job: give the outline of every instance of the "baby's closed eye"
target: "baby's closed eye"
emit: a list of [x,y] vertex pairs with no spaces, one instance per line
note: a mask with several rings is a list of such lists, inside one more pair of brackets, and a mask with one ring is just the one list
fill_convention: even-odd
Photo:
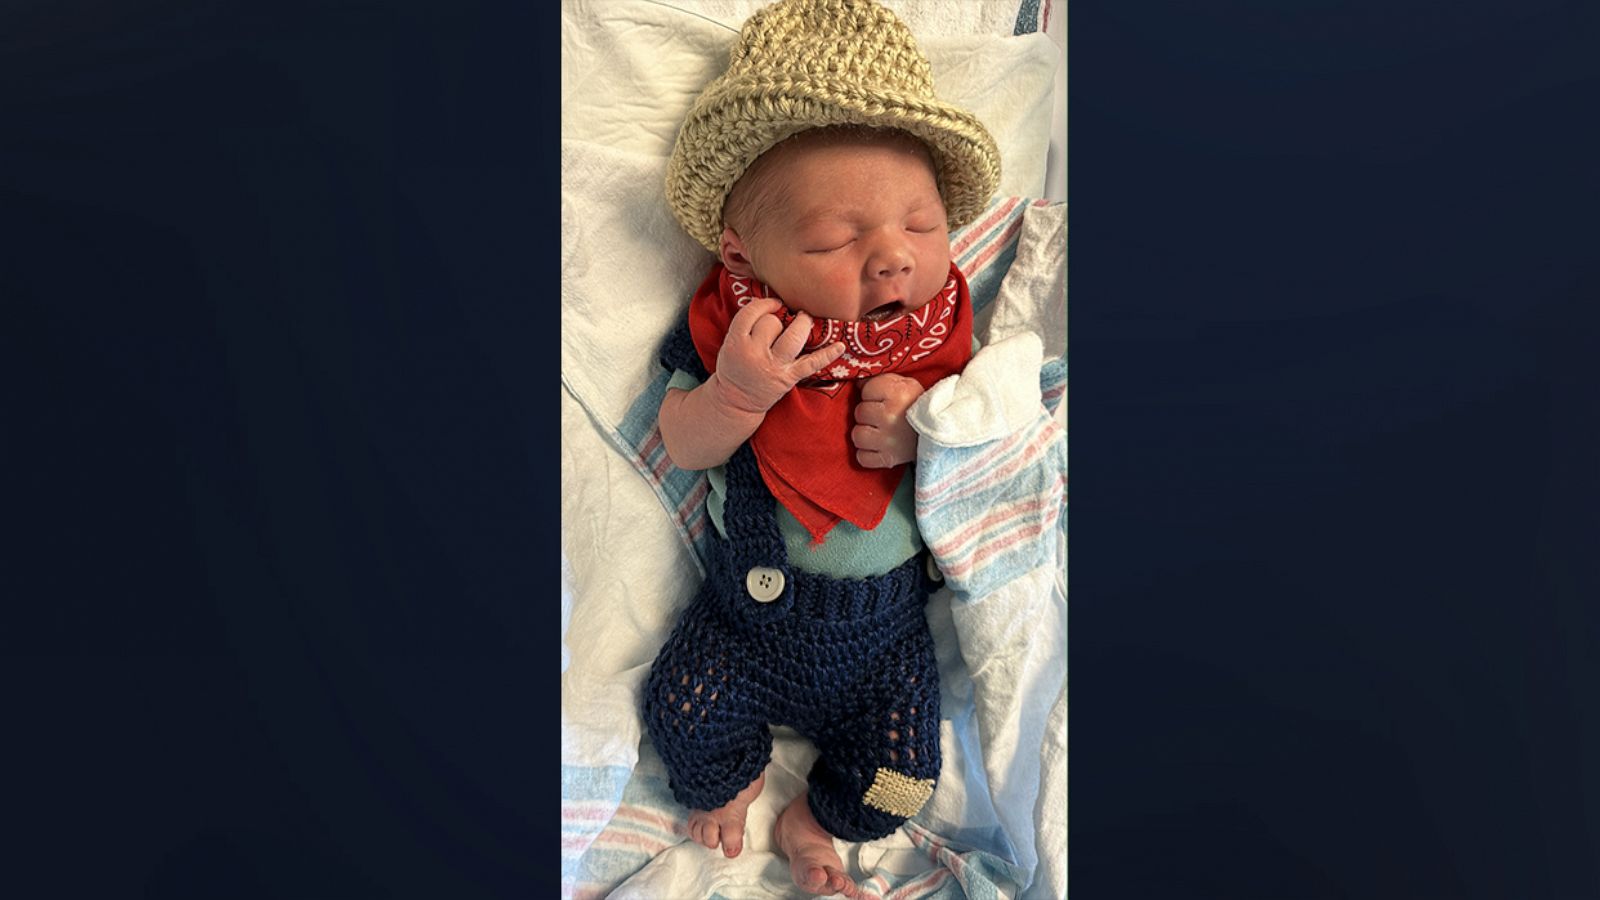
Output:
[[813,231],[803,236],[801,245],[806,248],[806,253],[822,253],[833,252],[848,246],[855,241],[856,235],[848,229],[836,228],[829,228]]
[[853,237],[842,241],[836,245],[817,247],[804,251],[809,254],[823,254],[835,252],[843,249],[855,241]]

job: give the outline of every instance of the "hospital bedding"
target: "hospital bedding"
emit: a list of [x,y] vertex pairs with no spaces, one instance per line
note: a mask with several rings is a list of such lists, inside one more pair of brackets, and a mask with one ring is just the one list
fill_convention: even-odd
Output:
[[[779,898],[798,894],[770,840],[771,821],[802,785],[815,751],[790,731],[778,729],[766,791],[750,811],[745,852],[734,861],[684,840],[684,811],[670,797],[659,760],[641,735],[637,695],[648,665],[702,574],[704,477],[670,466],[654,429],[654,411],[666,383],[652,351],[677,319],[710,259],[672,221],[659,188],[675,125],[701,85],[714,76],[737,22],[758,3],[686,4],[604,0],[564,6],[563,112],[562,439],[563,517],[562,628],[563,896]],[[1001,194],[978,220],[951,236],[957,259],[972,287],[984,363],[918,403],[923,442],[918,473],[950,473],[944,493],[919,498],[919,523],[951,581],[929,604],[943,679],[945,771],[932,801],[903,831],[846,853],[869,897],[1064,896],[1066,891],[1065,474],[1065,204],[1028,199],[1043,191],[1051,89],[1060,52],[1047,37],[1011,34],[1031,6],[1035,31],[1045,15],[1038,3],[956,2],[893,4],[921,38],[942,96],[973,108],[995,132],[1008,170]],[[1007,454],[1037,477],[955,487],[964,464]],[[1024,490],[1030,497],[986,496],[984,491]]]

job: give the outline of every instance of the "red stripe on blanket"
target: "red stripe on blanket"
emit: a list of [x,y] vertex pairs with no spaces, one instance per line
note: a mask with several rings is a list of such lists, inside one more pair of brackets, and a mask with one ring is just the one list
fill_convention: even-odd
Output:
[[590,822],[595,821],[606,821],[610,819],[615,808],[609,805],[581,806],[563,805],[562,812],[563,820]]
[[885,900],[913,900],[917,898],[927,896],[937,886],[952,877],[951,870],[941,868],[904,884],[886,896]]
[[952,247],[952,258],[957,257],[976,242],[998,222],[1011,212],[1021,202],[1021,198],[1014,197],[1001,204],[997,209],[971,230]]
[[1059,518],[1059,506],[1055,506],[1045,519],[1036,525],[1020,529],[1011,535],[986,544],[965,560],[956,563],[947,568],[945,574],[952,578],[961,578],[990,558],[1022,542],[1036,538],[1055,526]]
[[647,855],[654,856],[666,848],[674,845],[677,841],[670,841],[644,834],[622,831],[606,831],[596,838],[590,849],[611,849],[643,852]]
[[678,835],[686,834],[687,829],[684,821],[639,807],[625,806],[618,809],[615,820],[650,826],[671,834]]
[[942,557],[948,558],[960,555],[966,545],[975,543],[974,539],[981,535],[1000,532],[1017,520],[1030,518],[1050,504],[1058,504],[1065,484],[1064,479],[1057,478],[1046,495],[994,508],[988,513],[956,532],[946,536],[936,543]]
[[990,452],[981,457],[975,456],[951,471],[938,476],[938,480],[917,485],[914,493],[915,503],[922,504],[934,502],[947,504],[971,495],[1007,478],[1038,460],[1061,430],[1054,420],[1046,419],[1039,423],[1030,431],[1019,432],[1002,439]]
[[1022,226],[1023,220],[1020,216],[1007,225],[998,238],[978,255],[969,266],[972,271],[976,272],[980,270],[1000,252],[1020,230]]

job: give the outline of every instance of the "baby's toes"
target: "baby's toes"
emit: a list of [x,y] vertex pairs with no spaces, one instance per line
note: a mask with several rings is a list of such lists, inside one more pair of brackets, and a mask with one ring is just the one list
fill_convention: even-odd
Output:
[[691,820],[689,828],[690,838],[695,842],[709,848],[715,847],[715,840],[709,833],[710,829],[715,825],[709,816],[697,816]]
[[825,869],[819,866],[807,866],[798,882],[801,887],[809,892],[819,893],[828,886],[829,874]]
[[725,857],[732,858],[741,853],[743,840],[743,822],[732,822],[723,828],[722,844]]
[[837,893],[842,893],[846,896],[853,897],[856,893],[856,886],[853,881],[841,872],[830,868],[828,872],[828,888]]

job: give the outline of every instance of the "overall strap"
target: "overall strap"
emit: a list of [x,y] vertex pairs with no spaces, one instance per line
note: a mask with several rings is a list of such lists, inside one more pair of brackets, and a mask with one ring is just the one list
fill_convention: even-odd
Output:
[[778,503],[768,491],[749,441],[745,441],[733,454],[723,470],[729,488],[722,510],[722,525],[728,532],[728,557],[733,577],[744,578],[749,570],[758,567],[779,570],[789,583],[784,590],[785,595],[794,593],[794,579],[789,571],[789,554],[784,547],[784,537],[778,529]]
[[663,367],[670,373],[676,370],[682,370],[702,382],[708,379],[709,375],[693,343],[687,319],[685,317],[663,341],[658,358]]
[[794,608],[797,573],[789,569],[789,558],[774,515],[779,503],[767,492],[749,442],[743,442],[722,469],[728,488],[722,510],[722,524],[729,536],[713,539],[704,588],[728,616],[728,625],[742,633],[757,634],[783,618]]
[[[715,537],[708,561],[707,589],[722,598],[743,598],[761,594],[759,618],[765,619],[786,613],[793,603],[795,579],[789,567],[785,546],[775,518],[776,503],[763,481],[749,441],[741,444],[724,466],[726,490],[722,520],[727,539]],[[663,340],[658,359],[668,371],[682,370],[704,383],[710,377],[693,343],[687,317]]]

